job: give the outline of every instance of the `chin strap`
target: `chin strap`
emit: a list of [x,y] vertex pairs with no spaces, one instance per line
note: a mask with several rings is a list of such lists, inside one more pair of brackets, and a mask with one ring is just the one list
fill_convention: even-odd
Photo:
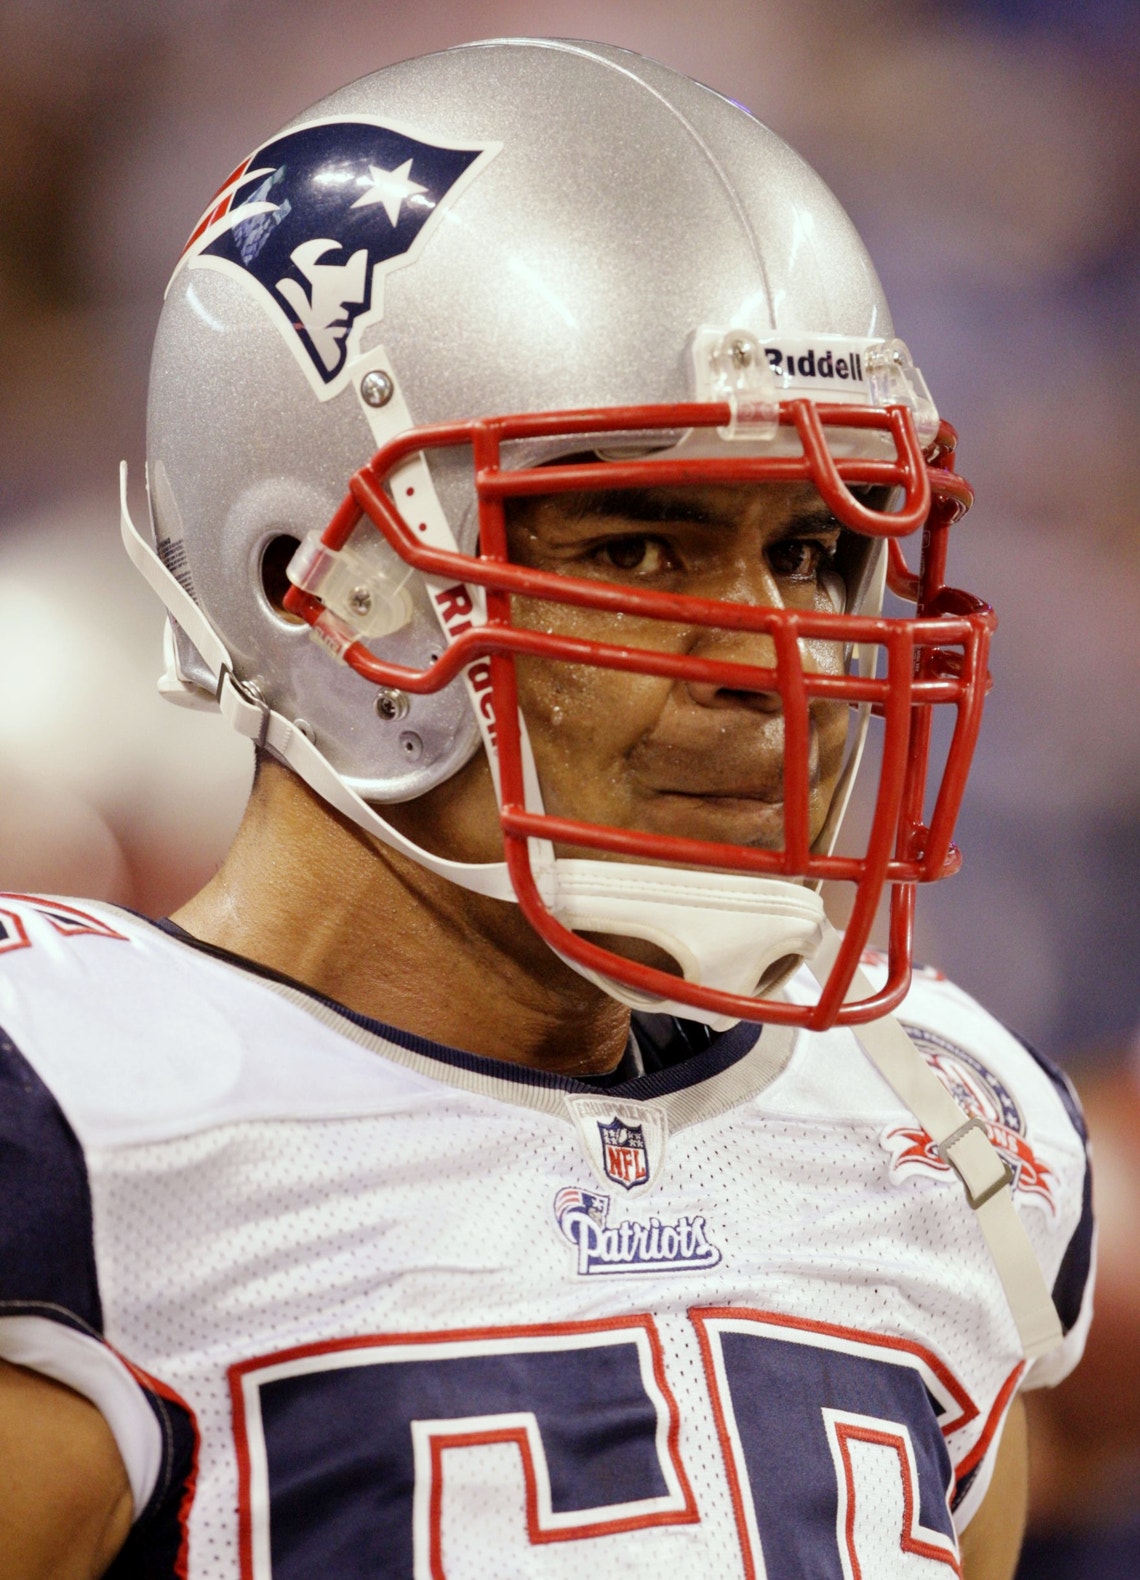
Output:
[[[1064,1338],[1059,1318],[1030,1239],[1013,1202],[1011,1187],[1012,1172],[989,1141],[982,1120],[968,1116],[939,1080],[896,1018],[888,1016],[851,1028],[871,1062],[930,1135],[940,1155],[960,1179],[988,1247],[1012,1313],[1026,1358],[1032,1360],[1053,1350]],[[825,941],[810,967],[821,984],[826,980],[838,952],[840,935],[827,924]],[[873,990],[862,972],[857,970],[846,997],[868,997]]]
[[505,862],[476,864],[452,861],[422,849],[377,814],[343,779],[297,724],[269,708],[263,699],[252,697],[242,684],[226,669],[217,698],[223,716],[237,733],[268,749],[302,778],[322,800],[372,835],[434,873],[473,892],[504,900],[516,900]]
[[[686,980],[742,995],[754,994],[762,981],[770,992],[821,945],[826,921],[822,902],[813,890],[780,879],[559,857],[554,865],[552,911],[572,931],[638,938],[657,945],[676,960]],[[699,1019],[719,1032],[737,1024],[737,1018],[693,1010],[692,1006],[640,992],[569,960],[570,965],[612,996],[638,1010]]]

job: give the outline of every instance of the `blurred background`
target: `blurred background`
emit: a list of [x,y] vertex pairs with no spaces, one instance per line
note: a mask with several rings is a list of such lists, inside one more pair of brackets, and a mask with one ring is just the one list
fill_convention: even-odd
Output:
[[964,873],[921,898],[919,950],[1072,1072],[1087,1097],[1098,1149],[1104,1260],[1099,1315],[1085,1368],[1038,1413],[1033,1536],[1024,1576],[1140,1575],[1140,1296],[1131,1244],[1140,1184],[1140,519],[1129,459],[1140,402],[1140,8],[1124,0],[704,0],[598,0],[426,0],[398,6],[375,0],[100,0],[3,0],[0,40],[0,888],[102,896],[156,915],[172,909],[212,872],[236,826],[251,774],[250,749],[215,721],[159,702],[161,613],[117,545],[116,464],[129,459],[140,506],[148,351],[170,268],[210,195],[243,154],[302,106],[365,70],[474,37],[526,33],[599,38],[654,55],[747,105],[815,164],[854,218],[876,261],[896,318],[943,411],[963,434],[960,462],[979,499],[957,536],[952,579],[991,600],[1000,614],[993,696],[960,832]]

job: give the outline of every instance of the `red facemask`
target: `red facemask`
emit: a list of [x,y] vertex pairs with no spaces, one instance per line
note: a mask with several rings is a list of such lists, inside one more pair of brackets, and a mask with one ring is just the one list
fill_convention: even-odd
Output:
[[[685,430],[721,428],[735,417],[727,404],[691,404],[532,414],[413,429],[383,447],[351,480],[348,496],[321,537],[319,552],[293,562],[285,603],[338,657],[374,684],[415,694],[437,692],[475,664],[486,674],[499,767],[500,821],[511,882],[526,919],[561,956],[636,991],[721,1016],[810,1027],[863,1023],[895,1009],[910,979],[915,885],[951,875],[961,863],[952,835],[980,725],[994,615],[986,604],[944,584],[948,529],[973,502],[970,487],[950,470],[956,438],[946,423],[924,454],[908,407],[857,407],[798,399],[780,403],[778,425],[799,435],[800,454],[683,456],[663,451],[630,459],[585,458],[510,471],[502,466],[503,445],[516,441],[587,441],[582,447]],[[751,692],[779,693],[784,719],[783,848],[759,849],[586,822],[528,808],[514,660],[518,654]],[[768,608],[565,575],[509,562],[504,502],[524,496],[699,484],[811,483],[841,526],[887,544],[889,590],[916,607],[912,618]],[[531,838],[636,862],[751,874],[809,884],[832,880],[854,885],[854,902],[842,945],[816,1005],[723,991],[624,957],[564,927],[541,898],[528,847]],[[371,521],[403,561],[423,575],[485,590],[486,622],[478,624],[472,601],[448,625],[449,644],[438,661],[422,671],[377,659],[347,619],[329,609],[318,595],[328,566],[364,520]],[[809,822],[811,707],[818,698],[866,707],[882,720],[882,756],[874,814],[862,854],[844,856],[813,846]],[[724,632],[753,632],[767,636],[776,659],[772,667],[588,640],[524,627],[512,618],[511,595]],[[385,485],[395,469],[417,453],[464,445],[472,450],[479,515],[479,547],[472,555],[428,545],[402,517]],[[885,985],[862,999],[845,999],[886,886],[890,891],[888,964]],[[804,642],[877,647],[883,674],[821,674],[804,665]],[[841,429],[888,436],[893,458],[835,458],[826,435]],[[953,731],[939,781],[927,791],[934,708],[954,709]],[[895,511],[877,510],[852,491],[885,490],[903,502]],[[898,540],[922,529],[918,572],[908,570]]]

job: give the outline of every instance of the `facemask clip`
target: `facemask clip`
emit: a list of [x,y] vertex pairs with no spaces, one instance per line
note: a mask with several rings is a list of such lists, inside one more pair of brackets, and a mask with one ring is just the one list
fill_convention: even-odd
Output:
[[312,531],[306,535],[289,564],[287,574],[292,584],[321,599],[326,608],[342,619],[357,637],[372,638],[386,636],[406,626],[412,618],[412,604],[406,585],[410,570],[398,584],[376,558],[347,546],[339,551],[327,548],[318,532]]
[[726,402],[730,409],[730,422],[716,430],[722,439],[761,442],[774,440],[779,426],[779,392],[764,349],[752,332],[702,327],[694,333],[690,345],[696,399],[703,402]]
[[938,432],[940,419],[922,374],[914,364],[907,346],[901,339],[896,338],[867,349],[864,358],[872,406],[902,405],[911,409],[919,439],[924,448],[933,442]]

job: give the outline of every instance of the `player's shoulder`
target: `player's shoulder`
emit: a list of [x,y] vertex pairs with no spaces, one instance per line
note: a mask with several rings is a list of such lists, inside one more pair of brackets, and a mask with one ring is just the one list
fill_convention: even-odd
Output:
[[[1068,1080],[1049,1060],[937,968],[916,965],[906,997],[893,1014],[924,1057],[966,1110],[1022,1134],[1030,1130],[1069,1151],[1082,1154],[1086,1137],[1079,1105]],[[859,1058],[858,1026],[802,1035],[789,1072],[791,1087],[804,1087],[804,1096],[839,1116],[854,1120],[879,1114],[884,1103],[898,1103],[866,1058]],[[862,960],[862,970],[874,989],[882,988],[887,975],[885,958],[869,950]],[[819,992],[808,972],[802,969],[789,985],[789,996],[800,1002],[812,1002]]]
[[[1012,1194],[1050,1288],[1067,1338],[1062,1346],[1034,1366],[1030,1387],[1058,1381],[1078,1360],[1090,1317],[1094,1231],[1086,1132],[1079,1104],[1067,1079],[1049,1061],[939,970],[919,966],[895,1017],[928,1065],[970,1119],[977,1120],[1009,1170]],[[951,1171],[929,1135],[860,1050],[858,1026],[803,1034],[784,1078],[786,1091],[771,1090],[784,1111],[814,1115],[868,1131],[883,1155],[882,1183],[905,1190],[918,1208],[926,1190],[953,1183]],[[886,981],[886,961],[871,954],[861,966],[874,989]],[[803,974],[793,988],[805,1001],[819,992]]]
[[[938,971],[918,969],[898,1017],[925,1058],[970,1117],[980,1119],[991,1142],[1010,1170],[1011,1188],[1047,1277],[1065,1336],[1064,1344],[1035,1363],[1025,1387],[1051,1386],[1066,1375],[1080,1358],[1092,1313],[1094,1224],[1087,1130],[1077,1095],[1064,1073],[1036,1048],[989,1013],[980,1003]],[[897,1170],[911,1164],[911,1150],[899,1143],[891,1166]]]
[[967,1110],[1017,1134],[1031,1132],[1073,1152],[1085,1153],[1087,1133],[1078,1098],[1068,1079],[1046,1054],[987,1010],[980,1002],[936,968],[921,966],[915,968],[908,994],[896,1014],[924,1056]]
[[85,1145],[111,1145],[165,1139],[241,1119],[337,1117],[414,1099],[423,1078],[353,1042],[302,993],[277,990],[268,980],[182,943],[155,924],[106,903],[23,895],[0,895],[0,1051],[13,1091],[37,1081],[48,1089]]

